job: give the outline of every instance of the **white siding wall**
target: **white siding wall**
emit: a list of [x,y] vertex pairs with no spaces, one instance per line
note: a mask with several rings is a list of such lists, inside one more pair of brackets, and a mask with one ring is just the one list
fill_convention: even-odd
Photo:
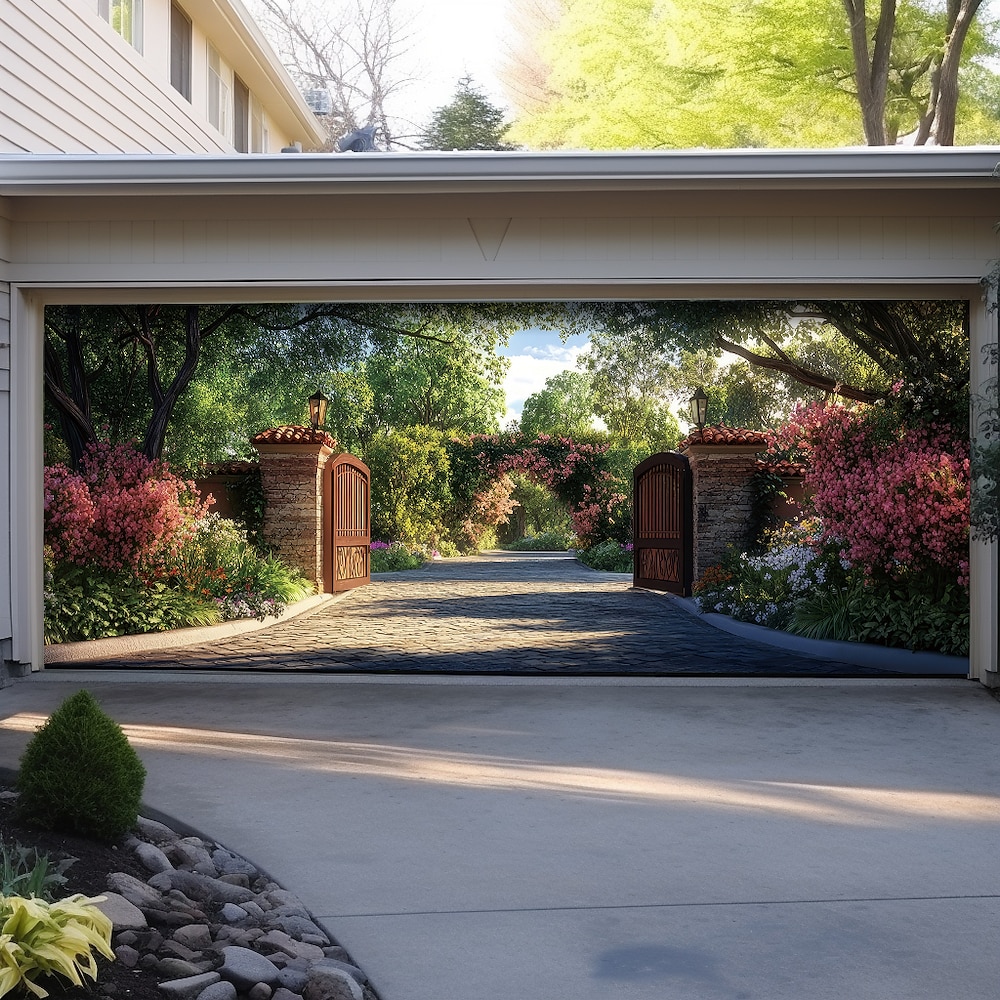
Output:
[[[233,153],[233,146],[210,125],[207,118],[207,37],[195,22],[192,33],[192,102],[187,101],[169,84],[169,0],[146,0],[144,7],[144,51],[141,55],[98,16],[96,0],[0,0],[0,152],[139,153]],[[276,152],[291,141],[273,123],[270,119],[271,150]]]
[[[70,0],[0,0],[0,152],[160,152],[229,152],[232,148],[192,113],[192,106],[170,87],[167,76],[160,85],[149,79],[146,59],[125,42],[96,14],[96,4],[81,5]],[[170,34],[159,35],[165,48]]]

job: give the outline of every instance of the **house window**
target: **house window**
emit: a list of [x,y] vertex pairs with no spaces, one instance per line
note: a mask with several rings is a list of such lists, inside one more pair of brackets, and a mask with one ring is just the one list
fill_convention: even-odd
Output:
[[213,46],[208,45],[208,117],[211,124],[224,136],[231,137],[230,103],[230,74],[228,68],[223,64],[218,52]]
[[251,123],[251,140],[250,151],[256,153],[264,153],[269,151],[269,136],[265,112],[259,100],[251,94],[250,107]]
[[234,76],[233,95],[233,143],[237,152],[246,153],[251,149],[249,143],[250,137],[250,93],[248,88],[238,76]]
[[191,74],[192,26],[189,18],[176,4],[172,4],[170,18],[170,83],[186,100],[191,101]]
[[101,17],[107,21],[118,34],[138,51],[142,52],[142,0],[98,0],[98,10]]

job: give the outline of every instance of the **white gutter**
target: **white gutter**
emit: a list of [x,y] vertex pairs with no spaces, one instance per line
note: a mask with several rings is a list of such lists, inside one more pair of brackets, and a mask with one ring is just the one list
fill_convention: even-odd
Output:
[[299,194],[375,191],[500,191],[707,188],[711,189],[770,188],[997,188],[1000,184],[1000,148],[899,148],[808,151],[745,150],[652,152],[324,154],[224,156],[172,155],[0,155],[0,195],[113,193],[117,196],[168,192],[246,194],[280,191]]

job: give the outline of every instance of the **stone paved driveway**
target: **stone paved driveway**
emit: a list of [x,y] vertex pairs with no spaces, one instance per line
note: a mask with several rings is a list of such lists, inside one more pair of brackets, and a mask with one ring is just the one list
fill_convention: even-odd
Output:
[[883,672],[787,652],[720,632],[661,595],[630,589],[631,577],[596,573],[563,554],[493,553],[484,556],[433,563],[421,570],[377,576],[371,586],[352,591],[343,599],[292,620],[222,642],[153,652],[103,662],[108,666],[240,670],[292,670],[322,672],[375,672],[615,674],[661,675],[684,674],[864,676]]

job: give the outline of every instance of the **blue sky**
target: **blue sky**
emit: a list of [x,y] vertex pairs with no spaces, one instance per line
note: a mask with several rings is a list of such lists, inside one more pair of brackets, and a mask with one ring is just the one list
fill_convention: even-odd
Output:
[[510,359],[510,366],[504,386],[507,397],[507,412],[503,422],[519,416],[525,399],[544,387],[546,379],[566,369],[575,368],[577,358],[587,345],[587,337],[583,335],[572,336],[564,345],[557,331],[532,330],[515,333],[506,347],[498,348],[498,353]]

